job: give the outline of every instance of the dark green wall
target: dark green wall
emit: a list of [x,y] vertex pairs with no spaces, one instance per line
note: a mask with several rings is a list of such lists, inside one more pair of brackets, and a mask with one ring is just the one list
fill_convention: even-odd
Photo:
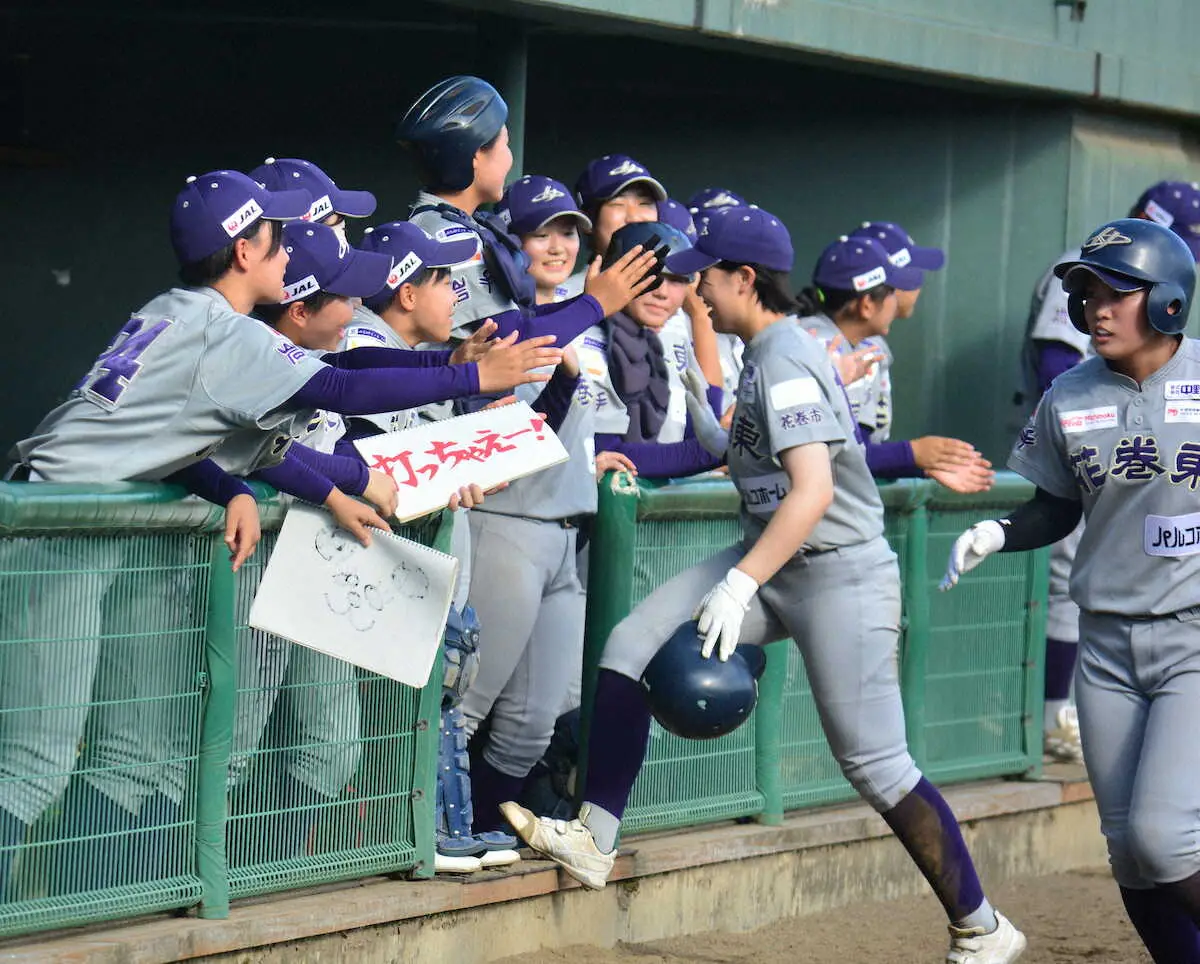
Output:
[[[825,242],[870,217],[900,220],[923,242],[944,245],[951,254],[947,270],[932,277],[915,318],[894,327],[898,428],[904,435],[933,432],[969,437],[996,459],[1006,451],[1018,418],[1012,402],[1030,288],[1069,235],[1111,201],[1073,187],[1103,176],[1115,196],[1187,159],[1173,125],[1090,119],[1086,135],[1066,103],[1014,100],[644,39],[571,34],[538,28],[531,36],[525,169],[572,181],[586,160],[600,153],[625,150],[645,162],[681,200],[703,184],[723,183],[782,216],[791,227],[797,250],[797,287]],[[0,318],[11,344],[1,363],[8,415],[0,432],[0,447],[20,437],[75,381],[130,311],[172,281],[174,268],[166,236],[166,212],[185,175],[220,166],[252,167],[268,154],[310,156],[346,186],[371,188],[381,199],[380,217],[401,216],[415,184],[390,136],[393,120],[417,92],[446,73],[487,62],[488,27],[481,40],[469,11],[442,10],[404,27],[373,21],[279,25],[243,6],[209,6],[204,16],[163,19],[0,14],[0,26],[13,41],[0,78],[0,205],[7,231],[0,233]],[[70,269],[70,285],[57,284],[54,270]]]

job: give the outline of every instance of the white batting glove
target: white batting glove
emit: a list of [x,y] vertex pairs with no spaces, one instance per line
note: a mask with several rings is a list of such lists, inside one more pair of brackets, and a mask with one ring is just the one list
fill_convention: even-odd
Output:
[[681,377],[687,390],[685,400],[697,440],[711,454],[718,457],[723,457],[728,447],[728,433],[721,426],[717,417],[709,404],[707,396],[708,383],[701,373],[689,367],[682,373]]
[[945,576],[939,585],[940,591],[947,591],[956,585],[961,575],[974,569],[988,556],[1002,549],[1005,543],[1005,533],[1002,525],[994,520],[987,520],[974,525],[957,538],[951,551]]
[[698,621],[698,629],[704,640],[701,650],[702,657],[710,658],[716,643],[718,659],[725,662],[733,652],[740,639],[742,622],[751,602],[759,588],[759,584],[751,576],[736,568],[731,568],[722,580],[711,589],[694,611],[692,617]]

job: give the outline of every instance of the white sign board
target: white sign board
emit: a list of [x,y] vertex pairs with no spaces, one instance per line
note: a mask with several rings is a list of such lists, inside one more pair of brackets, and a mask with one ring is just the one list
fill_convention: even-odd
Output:
[[322,510],[296,503],[289,509],[251,608],[249,625],[411,686],[422,687],[426,683],[443,635],[459,564],[454,557],[383,531],[371,530],[372,544],[366,548]]
[[569,456],[555,434],[526,403],[517,402],[449,419],[426,423],[412,429],[356,440],[355,444],[368,467],[386,472],[396,481],[399,493],[396,517],[403,522],[444,508],[453,494],[463,485],[476,484],[485,490],[566,461]]

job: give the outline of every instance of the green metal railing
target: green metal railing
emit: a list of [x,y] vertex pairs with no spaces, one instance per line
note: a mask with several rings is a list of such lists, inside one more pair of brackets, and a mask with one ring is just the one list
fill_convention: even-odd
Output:
[[[959,497],[927,480],[906,480],[880,486],[886,510],[886,536],[899,557],[904,607],[899,657],[910,748],[919,765],[935,780],[948,781],[1041,771],[1040,711],[1047,566],[1046,551],[999,556],[948,595],[935,592],[954,538],[973,522],[1025,502],[1034,491],[1029,484],[1005,472],[989,494]],[[630,832],[746,816],[777,823],[786,811],[855,797],[827,748],[799,650],[787,641],[770,644],[756,712],[748,723],[723,739],[700,743],[680,740],[654,724],[646,764],[635,786],[622,826]],[[656,486],[639,486],[612,475],[602,487],[590,561],[584,704],[586,721],[602,646],[612,628],[645,596],[681,570],[738,540],[737,497],[730,483],[708,481]]]
[[[163,485],[88,486],[0,484],[0,897],[0,934],[7,935],[197,905],[201,917],[224,917],[232,897],[379,873],[432,874],[434,786],[440,682],[417,691],[248,628],[244,621],[285,510],[277,496],[259,500],[264,539],[254,559],[235,576],[221,534],[223,511]],[[400,534],[445,549],[452,523],[448,515]]]

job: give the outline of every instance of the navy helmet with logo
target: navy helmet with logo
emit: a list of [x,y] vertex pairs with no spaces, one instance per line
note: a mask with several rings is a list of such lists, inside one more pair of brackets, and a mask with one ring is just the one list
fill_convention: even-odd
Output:
[[765,655],[759,647],[739,646],[724,663],[715,657],[705,658],[700,654],[703,641],[694,620],[680,625],[647,665],[641,680],[651,712],[660,725],[669,732],[688,739],[710,739],[730,733],[748,719],[756,704],[758,693],[757,681],[765,667]]
[[691,250],[692,243],[683,232],[672,225],[661,222],[634,222],[623,226],[615,232],[604,255],[603,267],[607,268],[639,244],[645,250],[654,250],[657,260],[648,271],[655,279],[642,293],[652,291],[661,285],[664,274],[673,274],[686,279],[690,278],[690,273],[672,272],[665,263],[669,257]]
[[1088,331],[1084,313],[1084,289],[1088,276],[1094,276],[1117,292],[1125,292],[1146,289],[1148,318],[1151,326],[1161,333],[1175,335],[1184,331],[1195,288],[1196,263],[1190,248],[1176,232],[1153,221],[1127,218],[1112,221],[1093,232],[1083,244],[1078,258],[1059,263],[1053,270],[1068,294],[1068,312],[1075,327],[1084,333]]
[[426,186],[455,191],[467,189],[474,180],[474,158],[477,151],[492,141],[502,130],[507,120],[508,108],[502,97],[492,85],[475,76],[460,75],[443,80],[424,93],[409,109],[398,126],[397,140],[416,154]]

